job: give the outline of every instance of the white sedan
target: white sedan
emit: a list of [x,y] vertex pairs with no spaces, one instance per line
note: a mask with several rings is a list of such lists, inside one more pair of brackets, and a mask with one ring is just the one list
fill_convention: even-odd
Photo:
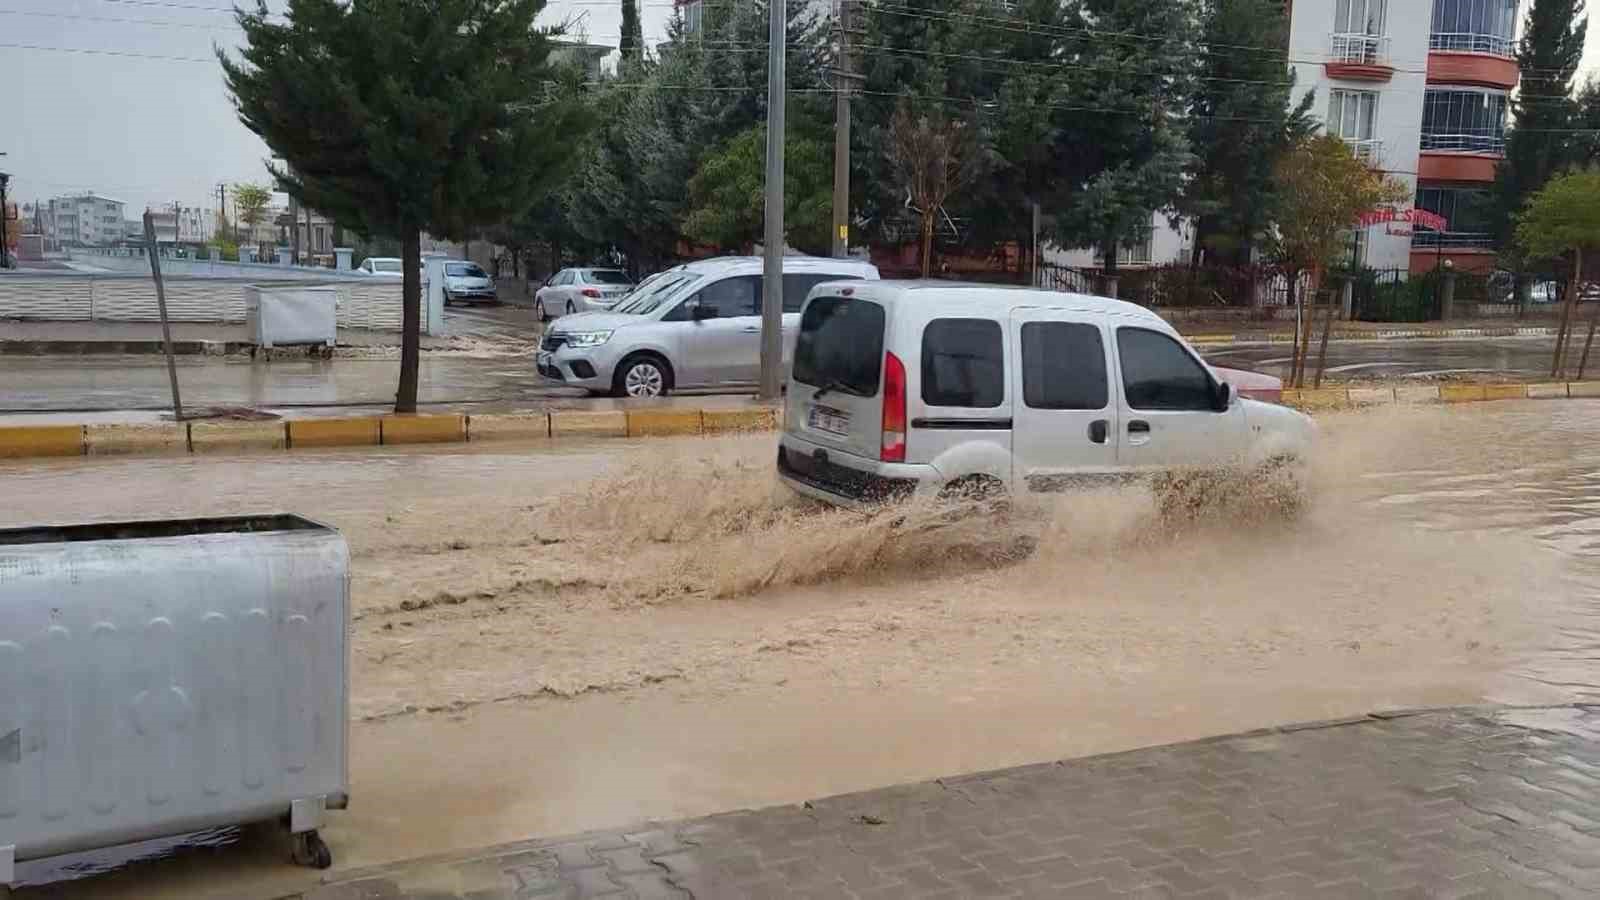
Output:
[[626,272],[619,269],[597,268],[567,268],[554,273],[535,293],[535,309],[540,322],[566,315],[588,311],[607,311],[634,287]]

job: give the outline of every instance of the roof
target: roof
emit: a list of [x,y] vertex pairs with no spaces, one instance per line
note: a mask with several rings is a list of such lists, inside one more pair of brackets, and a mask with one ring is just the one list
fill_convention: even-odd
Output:
[[1086,294],[1048,290],[1023,286],[996,285],[987,283],[938,280],[885,280],[857,286],[857,293],[882,297],[913,293],[936,294],[960,293],[964,304],[969,304],[975,310],[1009,310],[1018,306],[1056,306],[1091,312],[1164,322],[1156,313],[1144,307],[1118,299]]

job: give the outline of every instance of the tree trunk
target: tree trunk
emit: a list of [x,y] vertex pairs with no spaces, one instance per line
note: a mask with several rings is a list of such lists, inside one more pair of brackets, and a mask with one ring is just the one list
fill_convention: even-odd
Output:
[[1551,376],[1553,378],[1563,377],[1565,369],[1565,348],[1571,336],[1572,316],[1580,291],[1582,271],[1582,249],[1575,249],[1573,278],[1562,306],[1562,312],[1555,346]]
[[934,228],[934,216],[928,212],[923,212],[921,227],[921,277],[925,279],[930,278],[931,253]]
[[1594,311],[1591,315],[1590,323],[1577,371],[1577,379],[1581,381],[1585,374],[1587,364],[1598,326],[1600,326],[1600,303],[1597,303]]
[[1335,305],[1331,302],[1327,305],[1323,323],[1323,328],[1320,340],[1318,364],[1315,372],[1313,385],[1314,389],[1320,389],[1325,367],[1329,336],[1334,318]]
[[395,407],[395,413],[415,413],[417,408],[421,316],[422,310],[420,259],[420,228],[405,224],[402,228],[403,307],[401,368]]

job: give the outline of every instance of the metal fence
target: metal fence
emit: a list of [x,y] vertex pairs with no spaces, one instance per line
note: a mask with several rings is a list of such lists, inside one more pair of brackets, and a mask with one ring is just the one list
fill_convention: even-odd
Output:
[[[0,275],[0,320],[156,322],[160,320],[153,279],[130,275],[42,274],[38,275]],[[190,277],[164,278],[169,319],[176,322],[233,324],[245,322],[244,285],[270,283],[263,279],[243,280]],[[337,325],[343,327],[397,332],[401,328],[403,309],[400,281],[339,281],[330,285],[338,289]],[[311,283],[304,280],[282,282],[301,288]]]
[[1442,318],[1440,280],[1432,273],[1413,276],[1405,269],[1365,269],[1350,273],[1340,273],[1337,278],[1351,281],[1352,318],[1362,321],[1383,322],[1425,322]]

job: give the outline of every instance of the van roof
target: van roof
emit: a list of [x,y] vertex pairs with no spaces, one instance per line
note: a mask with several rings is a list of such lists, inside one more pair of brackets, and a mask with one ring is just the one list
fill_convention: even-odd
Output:
[[[785,255],[783,259],[783,270],[793,272],[799,272],[819,270],[827,272],[854,273],[877,275],[877,267],[869,262],[853,259],[841,259],[803,255]],[[764,267],[764,258],[759,256],[725,256],[698,260],[673,267],[667,271],[679,270],[703,274],[717,274],[729,271],[761,271]]]
[[856,282],[847,284],[856,296],[883,302],[894,302],[914,294],[923,297],[942,297],[948,295],[959,295],[962,305],[976,313],[1005,314],[1018,307],[1057,307],[1142,320],[1165,323],[1161,317],[1147,308],[1121,300],[1100,296],[1027,287],[940,280],[889,280],[866,283]]

